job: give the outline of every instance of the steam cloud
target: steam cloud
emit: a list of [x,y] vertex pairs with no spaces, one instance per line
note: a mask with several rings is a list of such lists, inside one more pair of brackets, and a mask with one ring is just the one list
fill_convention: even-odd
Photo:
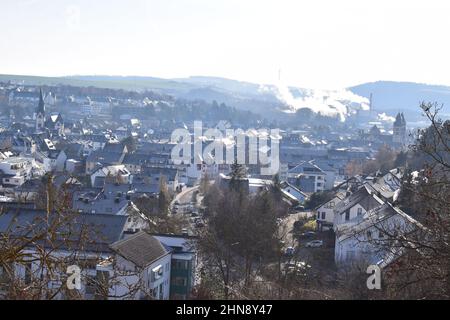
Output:
[[294,96],[288,86],[280,84],[274,86],[261,86],[259,90],[266,92],[270,92],[276,96],[281,101],[285,103],[286,107],[283,111],[289,113],[294,113],[298,110],[307,108],[314,112],[325,116],[334,117],[338,117],[343,123],[348,115],[356,113],[357,110],[369,110],[369,101],[367,98],[357,95],[346,89],[336,90],[299,89],[301,96],[297,97]]

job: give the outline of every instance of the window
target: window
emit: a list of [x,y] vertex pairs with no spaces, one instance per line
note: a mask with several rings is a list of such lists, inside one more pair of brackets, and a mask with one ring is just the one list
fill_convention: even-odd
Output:
[[152,280],[154,281],[160,279],[163,275],[163,269],[162,265],[160,265],[152,269]]
[[183,277],[176,277],[175,279],[174,277],[173,283],[174,285],[181,286],[187,286],[187,279]]
[[163,293],[164,295],[163,284],[160,284],[159,289],[159,299],[162,300],[164,298]]
[[318,212],[317,215],[317,219],[320,219],[320,212]]
[[326,216],[326,212],[322,212],[322,219],[325,220]]
[[32,271],[32,264],[33,263],[29,262],[25,264],[24,269],[25,267],[25,272],[24,281],[26,285],[30,284],[31,283]]
[[86,283],[85,292],[87,295],[91,295],[95,294],[96,288],[96,280],[94,276],[86,276]]
[[370,230],[368,231],[367,232],[367,238],[368,240],[372,240],[372,234]]
[[175,263],[175,269],[185,270],[188,269],[188,261],[184,260],[177,260]]
[[362,208],[358,208],[357,211],[357,215],[360,216],[362,215]]
[[379,231],[378,238],[384,238],[384,233],[381,231]]
[[350,212],[348,209],[345,213],[345,221],[349,221],[350,219]]

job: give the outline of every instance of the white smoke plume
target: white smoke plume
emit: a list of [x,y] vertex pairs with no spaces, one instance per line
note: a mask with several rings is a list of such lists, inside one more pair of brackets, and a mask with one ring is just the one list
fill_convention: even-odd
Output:
[[307,108],[314,112],[325,116],[338,117],[340,121],[344,122],[347,116],[354,113],[358,110],[369,110],[369,106],[370,102],[367,98],[359,96],[346,89],[338,90],[299,89],[301,96],[297,97],[294,96],[288,86],[280,84],[273,86],[261,86],[259,90],[267,92],[269,91],[277,97],[281,101],[285,103],[287,108],[282,111],[289,113],[295,113],[297,110]]
[[395,120],[395,118],[386,114],[387,113],[381,113],[379,114],[378,115],[378,120],[388,122],[394,122]]

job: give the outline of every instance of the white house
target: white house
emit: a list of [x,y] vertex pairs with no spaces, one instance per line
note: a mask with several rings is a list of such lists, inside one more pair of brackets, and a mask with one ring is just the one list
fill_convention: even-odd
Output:
[[53,171],[60,172],[64,171],[67,158],[67,157],[66,153],[62,150],[53,150],[55,151],[50,151],[46,154],[45,154],[41,152],[37,152],[34,154],[35,158],[41,162],[45,171],[48,172]]
[[341,193],[336,193],[334,197],[328,201],[327,201],[319,206],[313,211],[315,211],[317,226],[317,230],[324,231],[333,228],[335,217],[335,206],[345,198],[345,194]]
[[[41,245],[39,251],[31,244],[22,250],[24,261],[20,263],[11,263],[7,265],[12,271],[3,281],[13,278],[24,286],[39,282],[50,290],[55,292],[55,299],[64,299],[68,289],[83,299],[169,299],[170,293],[171,259],[172,249],[164,245],[157,239],[145,232],[140,232],[127,236],[124,231],[126,216],[108,215],[76,214],[73,218],[73,223],[60,225],[57,230],[65,234],[70,230],[71,236],[60,240],[56,249],[49,242]],[[30,226],[31,222],[44,221],[46,216],[45,211],[33,210],[10,211],[0,216],[0,234],[12,232],[23,232],[24,228]],[[80,269],[80,288],[66,288],[66,282],[67,276],[66,269],[67,261]],[[48,249],[48,256],[54,261],[51,274],[47,264],[43,261],[42,249]],[[81,239],[79,231],[89,235],[89,239],[81,247],[77,242]],[[45,223],[36,225],[30,230],[29,237],[35,232],[42,232],[40,227],[45,227]],[[10,229],[11,225],[18,227]],[[59,261],[63,262],[61,267]]]
[[370,210],[363,215],[363,219],[357,224],[345,226],[338,228],[336,235],[335,252],[335,260],[337,267],[344,267],[361,266],[365,268],[369,265],[377,265],[384,267],[397,258],[403,253],[400,246],[395,244],[396,238],[400,235],[406,235],[423,228],[418,222],[399,209],[388,203],[382,205]]
[[325,174],[324,185],[324,189],[326,190],[330,190],[334,188],[335,180],[336,182],[336,177],[338,173],[338,169],[334,167],[334,163],[332,161],[320,160],[315,160],[313,163],[317,165]]
[[326,174],[316,165],[311,162],[313,161],[304,161],[299,164],[288,171],[288,182],[295,185],[300,187],[304,192],[311,193],[317,192],[325,190],[325,180]]
[[117,283],[110,289],[110,296],[115,297],[120,297],[129,293],[131,288],[136,287],[140,288],[133,293],[132,299],[147,299],[168,300],[170,296],[171,251],[166,247],[156,238],[143,231],[141,231],[124,239],[114,243],[110,246],[115,254],[114,261],[108,264],[103,264],[102,270],[109,272],[110,276],[114,277]]
[[98,169],[98,170],[91,174],[91,183],[93,187],[97,178],[116,177],[117,177],[119,182],[125,184],[129,184],[131,175],[124,165],[113,165],[109,166],[106,166]]
[[307,195],[298,188],[291,184],[285,181],[281,183],[281,187],[283,191],[289,194],[293,197],[299,202],[297,203],[304,203],[304,202],[308,197]]
[[10,157],[1,161],[0,162],[0,175],[1,179],[2,189],[12,187],[19,186],[23,184],[27,180],[31,179],[33,171],[33,167],[35,166],[35,161],[33,158],[19,157]]
[[379,197],[378,197],[372,189],[365,183],[361,188],[341,201],[335,206],[334,213],[334,227],[335,233],[339,227],[347,227],[358,223],[362,220],[364,216],[368,211],[380,206],[386,202]]

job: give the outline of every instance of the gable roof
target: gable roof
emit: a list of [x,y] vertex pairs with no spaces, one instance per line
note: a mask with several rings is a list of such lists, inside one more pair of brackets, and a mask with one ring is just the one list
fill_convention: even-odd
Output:
[[304,161],[292,168],[287,172],[292,173],[296,173],[300,174],[302,173],[317,174],[321,174],[325,175],[325,174],[321,168],[320,168],[311,161]]
[[164,246],[160,241],[146,232],[142,231],[129,237],[112,244],[110,248],[115,252],[127,260],[132,262],[139,267],[144,267],[165,256],[170,253],[169,249]]
[[396,216],[400,217],[410,224],[408,226],[409,230],[398,230],[403,232],[412,231],[414,227],[421,229],[425,229],[420,223],[404,212],[400,209],[394,206],[388,202],[387,202],[381,206],[374,208],[370,210],[364,215],[364,219],[359,223],[342,228],[339,231],[338,237],[339,241],[345,240],[360,233],[365,230],[390,218],[391,217]]
[[[65,218],[70,219],[70,223],[65,223],[58,225],[56,241],[59,249],[77,249],[81,245],[82,250],[95,251],[109,251],[109,245],[121,239],[127,218],[126,216],[108,215],[102,215],[79,213],[72,213],[65,217],[52,212],[50,216],[50,220],[54,219]],[[0,233],[8,233],[13,236],[21,237],[25,236],[30,238],[34,235],[39,234],[47,229],[46,217],[47,215],[45,210],[41,210],[18,208],[20,209],[10,209],[0,215]],[[80,239],[88,239],[81,244]]]
[[341,201],[336,205],[335,209],[336,214],[341,214],[347,210],[351,208],[357,204],[361,205],[366,211],[368,211],[380,205],[384,204],[384,201],[374,194],[374,193],[365,183],[361,188],[354,193],[347,197]]

